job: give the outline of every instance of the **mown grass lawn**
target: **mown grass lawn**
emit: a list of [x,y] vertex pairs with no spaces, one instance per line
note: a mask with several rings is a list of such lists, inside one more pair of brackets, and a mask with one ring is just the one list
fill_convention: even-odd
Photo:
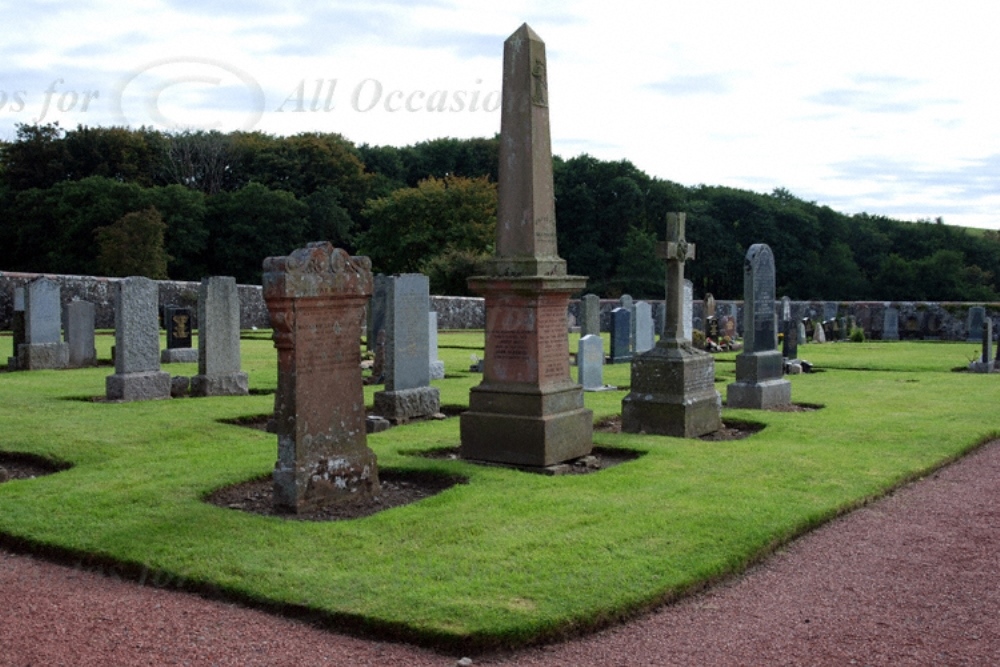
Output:
[[[761,422],[766,428],[743,441],[713,442],[595,432],[595,445],[641,451],[641,458],[588,476],[549,477],[417,456],[413,452],[458,445],[458,418],[417,423],[369,436],[382,469],[431,471],[468,478],[468,482],[414,504],[353,521],[310,523],[247,514],[202,502],[213,489],[270,473],[276,456],[275,436],[221,421],[271,412],[276,381],[276,354],[264,331],[243,340],[243,363],[255,395],[124,404],[95,403],[112,368],[0,374],[0,451],[32,453],[74,465],[57,475],[0,484],[0,538],[21,548],[119,566],[123,572],[264,605],[314,616],[335,628],[366,631],[430,645],[475,648],[540,641],[606,624],[738,571],[811,527],[935,468],[1000,433],[996,410],[1000,377],[951,372],[968,361],[970,344],[923,343],[803,345],[799,353],[825,372],[792,377],[794,401],[826,406],[813,412],[782,413],[724,409],[723,419]],[[480,376],[468,372],[472,354],[482,355],[482,332],[442,333],[439,340],[449,376],[438,382],[444,406],[462,406]],[[625,391],[586,394],[596,420],[618,414]],[[718,390],[734,377],[734,353],[717,357]],[[627,386],[629,367],[606,366],[605,382]],[[195,365],[169,365],[172,375],[194,375]],[[99,356],[109,358],[110,336],[98,338]]]

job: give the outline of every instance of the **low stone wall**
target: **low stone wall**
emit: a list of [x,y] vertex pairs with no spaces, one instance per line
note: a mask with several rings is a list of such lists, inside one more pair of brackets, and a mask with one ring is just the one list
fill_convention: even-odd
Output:
[[[967,326],[969,308],[974,305],[985,305],[987,316],[994,320],[994,332],[1000,332],[1000,304],[941,303],[923,302],[851,302],[791,301],[792,318],[799,320],[805,317],[822,321],[837,317],[854,317],[868,338],[881,339],[885,308],[892,306],[899,310],[899,334],[902,339],[964,340],[970,336]],[[99,328],[114,328],[113,285],[117,278],[44,274],[61,285],[63,305],[74,300],[90,301],[96,305],[96,323]],[[482,329],[486,323],[483,298],[431,296],[431,307],[438,315],[438,329]],[[241,328],[270,328],[270,322],[261,287],[256,285],[240,285]],[[0,329],[10,330],[13,310],[13,292],[15,287],[24,285],[43,274],[0,272]],[[191,306],[196,311],[199,282],[159,281],[159,305]],[[742,333],[742,301],[717,300],[715,315],[720,318],[725,315],[735,316]],[[601,328],[608,331],[611,311],[620,304],[617,300],[601,300]],[[694,329],[704,330],[704,301],[694,301],[693,306]],[[665,310],[663,301],[650,301],[657,329],[661,330]],[[571,300],[569,307],[571,322],[579,320],[579,300]]]

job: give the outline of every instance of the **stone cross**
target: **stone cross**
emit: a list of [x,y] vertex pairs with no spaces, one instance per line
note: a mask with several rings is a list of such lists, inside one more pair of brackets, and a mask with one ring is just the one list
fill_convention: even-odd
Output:
[[695,259],[695,245],[687,242],[685,238],[685,213],[667,213],[667,242],[658,244],[657,256],[666,261],[666,313],[664,341],[675,345],[685,341],[683,337],[684,293],[684,262]]

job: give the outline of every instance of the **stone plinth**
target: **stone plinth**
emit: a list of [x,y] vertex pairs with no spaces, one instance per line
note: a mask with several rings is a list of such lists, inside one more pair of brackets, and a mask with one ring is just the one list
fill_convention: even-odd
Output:
[[371,263],[367,257],[352,257],[328,243],[314,243],[285,257],[271,257],[264,261],[264,295],[271,317],[278,357],[278,388],[275,397],[275,430],[278,440],[278,457],[274,472],[275,505],[281,510],[296,512],[324,505],[340,503],[377,494],[380,488],[375,454],[367,445],[365,403],[360,365],[359,331],[364,317],[365,304],[372,292]]
[[18,346],[16,368],[21,370],[63,369],[69,365],[69,346],[64,343],[40,343],[38,344],[22,344]]
[[582,288],[584,279],[573,276],[547,278],[535,276],[516,278],[471,278],[469,287],[485,296],[487,318],[484,381],[470,391],[470,410],[461,416],[461,453],[464,458],[531,467],[544,467],[589,454],[592,448],[592,411],[584,407],[583,388],[571,380],[565,315],[570,294]]
[[740,354],[736,357],[737,382],[727,385],[727,407],[734,408],[766,409],[791,403],[791,385],[789,381],[782,379],[783,371],[783,358],[781,352],[775,350],[763,352]]
[[622,431],[629,433],[643,433],[690,438],[714,432],[721,428],[721,397],[714,387],[714,360],[710,354],[694,348],[688,343],[683,341],[672,344],[662,341],[651,350],[638,356],[632,361],[631,376],[631,391],[622,401]]

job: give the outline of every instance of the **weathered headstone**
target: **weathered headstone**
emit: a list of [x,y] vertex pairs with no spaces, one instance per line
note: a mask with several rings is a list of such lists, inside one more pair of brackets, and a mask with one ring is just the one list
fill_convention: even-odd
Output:
[[791,303],[789,298],[786,296],[781,299],[782,329],[783,338],[782,343],[782,354],[785,359],[791,360],[797,358],[797,348],[799,339],[798,332],[798,324],[792,319],[791,312]]
[[168,363],[193,363],[198,361],[198,350],[192,347],[193,333],[193,321],[191,308],[166,305],[163,310],[164,327],[166,332],[166,349],[161,351],[161,364]]
[[373,290],[371,299],[368,305],[368,326],[366,339],[368,351],[375,352],[378,339],[379,332],[384,330],[387,290],[390,283],[390,277],[384,274],[375,274],[373,281]]
[[791,383],[783,378],[783,367],[782,354],[776,349],[774,297],[775,291],[775,271],[773,255],[767,244],[754,244],[748,250],[744,264],[744,314],[745,318],[744,351],[736,356],[736,382],[727,386],[727,405],[731,408],[764,409],[791,404]]
[[631,350],[631,314],[628,309],[621,307],[614,309],[611,313],[610,352],[609,364],[629,362],[633,356]]
[[198,356],[199,372],[191,380],[191,393],[196,396],[235,396],[248,394],[248,375],[241,371],[240,342],[240,306],[237,285],[234,277],[215,276],[202,279],[199,291],[198,314]]
[[714,359],[709,353],[696,349],[684,335],[684,291],[684,263],[695,257],[695,247],[685,239],[685,213],[668,213],[667,218],[667,242],[659,245],[657,254],[666,261],[666,313],[664,334],[653,349],[638,356],[633,360],[631,370],[631,391],[622,401],[622,429],[630,433],[647,433],[680,437],[696,437],[719,430],[721,426],[721,397],[714,387]]
[[530,467],[547,467],[589,454],[592,448],[593,412],[584,407],[582,387],[570,378],[568,337],[565,317],[570,295],[580,291],[586,283],[585,277],[566,275],[566,262],[558,256],[549,122],[547,74],[544,42],[524,23],[504,44],[496,254],[487,267],[488,275],[469,278],[470,291],[485,295],[486,345],[483,382],[470,390],[470,410],[461,415],[461,455],[465,458]]
[[390,275],[386,293],[385,329],[386,335],[385,360],[385,390],[374,394],[374,412],[396,423],[401,423],[413,418],[436,414],[440,407],[439,389],[430,386],[428,314],[430,303],[428,277],[421,274]]
[[983,329],[983,323],[986,318],[986,314],[985,307],[981,306],[974,306],[969,309],[967,319],[967,342],[978,343],[982,341]]
[[654,323],[652,313],[652,306],[648,302],[640,301],[635,304],[636,332],[636,355],[650,350],[654,347],[656,342],[655,337]]
[[436,312],[432,311],[428,313],[428,346],[429,380],[439,380],[445,378],[445,365],[443,361],[438,358],[438,316]]
[[160,350],[158,307],[158,288],[156,282],[144,277],[127,277],[115,283],[115,373],[106,377],[106,395],[109,400],[133,401],[170,398],[170,374],[160,370],[159,354]]
[[884,312],[883,319],[882,336],[882,340],[890,340],[894,341],[899,340],[899,312],[897,308],[893,307],[887,307]]
[[713,319],[716,315],[716,302],[712,293],[706,293],[704,299],[704,313],[706,320],[711,317]]
[[826,330],[824,324],[817,322],[814,328],[813,338],[813,342],[821,344],[826,342]]
[[95,331],[96,309],[95,304],[85,301],[76,300],[67,304],[65,308],[65,337],[68,348],[68,366],[75,368],[93,366],[97,365],[97,356],[95,344]]
[[804,322],[800,321],[797,324],[797,343],[804,345],[808,343],[808,338],[806,332],[806,327]]
[[17,370],[17,364],[18,350],[19,346],[25,342],[25,300],[23,287],[16,287],[14,290],[12,324],[12,354],[8,359],[8,367],[10,371]]
[[17,347],[17,368],[21,370],[54,369],[67,368],[69,361],[69,348],[61,339],[61,316],[60,287],[57,283],[45,277],[40,277],[31,282],[25,287],[24,328],[24,342]]
[[683,326],[683,339],[688,341],[692,340],[694,327],[693,310],[693,293],[694,289],[692,281],[684,280]]
[[603,348],[603,341],[599,335],[589,334],[580,338],[578,345],[577,363],[578,373],[578,380],[586,392],[604,389],[603,374],[604,355]]
[[580,301],[580,337],[588,335],[600,335],[600,300],[598,296],[594,294],[585,294]]
[[729,338],[731,341],[736,339],[738,331],[737,330],[737,325],[735,317],[728,315],[724,315],[722,319],[721,324],[724,336]]
[[299,512],[379,494],[380,487],[375,453],[367,446],[365,402],[360,365],[358,334],[373,284],[369,258],[352,256],[326,242],[310,244],[286,257],[270,257],[263,262],[263,294],[270,314],[278,356],[278,385],[275,397],[275,421],[278,443],[278,457],[274,472],[274,501],[278,510]]
[[979,359],[970,363],[969,370],[976,373],[990,373],[995,371],[992,347],[993,340],[992,321],[990,318],[985,318],[982,323],[981,328],[981,338],[981,354]]
[[619,300],[620,307],[629,313],[629,324],[630,328],[629,337],[629,349],[630,353],[635,353],[635,347],[636,326],[635,311],[635,303],[633,297],[628,294],[623,294]]
[[849,339],[850,332],[849,329],[849,325],[847,317],[839,317],[837,320],[839,338],[841,341],[845,341]]

